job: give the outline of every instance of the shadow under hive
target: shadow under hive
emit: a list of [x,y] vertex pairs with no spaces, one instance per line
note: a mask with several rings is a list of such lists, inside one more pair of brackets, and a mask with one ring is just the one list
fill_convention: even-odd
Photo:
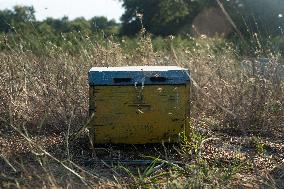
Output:
[[90,131],[90,135],[94,143],[111,143],[140,144],[166,142],[177,142],[179,138],[180,133],[188,133],[187,121],[189,113],[189,97],[190,79],[188,69],[174,66],[131,66],[127,67],[94,67],[89,72],[89,108],[91,119],[87,127]]

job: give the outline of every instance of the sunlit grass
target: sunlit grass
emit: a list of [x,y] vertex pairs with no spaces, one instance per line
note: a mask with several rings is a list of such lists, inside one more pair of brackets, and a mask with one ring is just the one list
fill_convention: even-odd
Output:
[[[63,45],[35,38],[23,40],[19,43],[9,43],[0,54],[0,122],[1,150],[1,187],[12,188],[53,188],[67,187],[76,188],[80,187],[148,188],[194,188],[207,187],[212,188],[231,187],[248,184],[255,186],[268,186],[276,188],[279,184],[270,177],[269,171],[280,164],[278,154],[271,154],[276,159],[264,161],[272,164],[264,169],[259,168],[254,158],[265,158],[266,147],[262,137],[273,141],[282,149],[276,141],[284,135],[283,105],[284,99],[283,58],[277,50],[264,45],[256,37],[250,50],[252,54],[242,52],[244,47],[220,38],[193,38],[183,39],[179,37],[159,38],[153,40],[144,30],[137,39],[100,39],[101,41],[80,35],[67,36]],[[121,66],[123,65],[179,65],[190,69],[192,78],[191,93],[191,122],[192,132],[190,138],[184,138],[182,143],[151,153],[153,162],[148,166],[137,167],[121,165],[117,166],[112,165],[92,167],[81,163],[87,158],[92,158],[100,149],[87,150],[77,141],[70,140],[70,136],[88,121],[88,91],[87,72],[93,66]],[[214,151],[211,145],[222,146],[225,139],[221,137],[224,133],[229,136],[240,136],[251,142],[251,150],[245,158],[244,152],[236,150],[232,153]],[[63,137],[59,146],[57,140],[50,145],[38,142],[45,138],[58,137]],[[15,140],[21,139],[21,144],[15,142],[9,151],[6,144],[7,138]],[[242,175],[247,175],[247,182],[243,183]],[[178,157],[168,155],[174,150]],[[263,184],[256,181],[265,177]],[[36,44],[40,42],[37,50],[32,43]],[[116,152],[106,148],[111,153]],[[130,151],[121,151],[126,154]]]

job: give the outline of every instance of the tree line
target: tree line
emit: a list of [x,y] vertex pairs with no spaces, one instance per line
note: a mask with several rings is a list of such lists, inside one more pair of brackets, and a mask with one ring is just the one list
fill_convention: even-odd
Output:
[[0,11],[0,32],[5,33],[21,31],[27,32],[31,32],[36,29],[39,32],[48,35],[56,33],[58,34],[62,33],[75,32],[81,32],[88,35],[89,34],[94,33],[99,31],[103,31],[107,34],[111,35],[117,33],[119,28],[119,24],[114,21],[116,20],[109,20],[103,16],[95,16],[88,20],[82,17],[77,18],[73,20],[69,20],[67,16],[60,19],[48,18],[42,21],[37,21],[35,17],[35,11],[33,7],[27,6],[15,6],[13,10],[8,10],[8,9]]
[[256,35],[266,39],[270,38],[282,40],[282,46],[284,46],[283,38],[284,20],[284,0],[187,0],[120,0],[125,10],[120,23],[118,23],[114,20],[109,20],[103,16],[95,16],[89,20],[82,17],[71,20],[66,16],[60,19],[48,18],[42,21],[36,20],[34,8],[29,6],[16,6],[11,10],[0,10],[0,42],[0,49],[3,49],[3,43],[12,36],[14,41],[20,40],[31,39],[36,36],[43,41],[50,41],[59,45],[65,37],[72,39],[73,35],[86,37],[90,37],[98,35],[108,38],[110,36],[135,36],[143,28],[154,36],[159,36],[164,37],[170,35],[176,35],[185,36],[192,35],[192,22],[201,11],[214,7],[223,11],[225,18],[231,21],[230,24],[235,26],[229,38],[240,35],[247,41]]
[[[0,31],[5,33],[17,30],[32,30],[35,28],[42,32],[48,33],[67,33],[72,31],[81,32],[88,34],[95,33],[99,31],[103,31],[107,34],[134,35],[138,33],[142,26],[149,32],[155,35],[159,35],[163,36],[183,33],[184,25],[189,25],[200,11],[209,7],[217,7],[219,6],[216,0],[197,0],[193,1],[189,0],[121,0],[125,9],[125,13],[121,16],[121,24],[102,16],[98,17],[94,17],[87,21],[84,17],[69,20],[67,16],[60,19],[48,18],[42,21],[36,21],[35,16],[35,11],[33,7],[27,7],[15,6],[13,10],[0,10]],[[264,35],[282,35],[284,24],[284,1],[282,0],[220,0],[223,5],[240,31],[244,34],[250,30],[250,32],[262,33]]]

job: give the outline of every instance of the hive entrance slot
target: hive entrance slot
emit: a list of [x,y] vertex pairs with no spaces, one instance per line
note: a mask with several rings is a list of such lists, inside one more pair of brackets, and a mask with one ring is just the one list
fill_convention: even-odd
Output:
[[165,77],[150,77],[150,81],[155,82],[164,82],[168,79]]
[[116,83],[130,82],[132,79],[130,78],[115,78],[112,80]]

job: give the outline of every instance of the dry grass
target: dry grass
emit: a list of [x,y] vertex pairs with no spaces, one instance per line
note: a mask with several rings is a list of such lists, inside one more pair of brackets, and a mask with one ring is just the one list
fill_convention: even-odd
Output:
[[[14,50],[0,53],[0,154],[0,188],[77,188],[81,187],[95,188],[199,188],[242,187],[246,188],[263,186],[272,188],[283,187],[283,169],[280,165],[283,160],[284,148],[283,144],[284,122],[283,106],[284,98],[284,85],[283,74],[279,70],[283,69],[283,58],[275,53],[269,53],[268,62],[264,67],[256,59],[240,56],[234,46],[219,39],[192,39],[192,46],[175,47],[171,46],[171,39],[167,39],[170,51],[154,52],[150,37],[142,33],[138,46],[132,53],[126,53],[120,44],[108,40],[104,46],[90,41],[87,48],[82,47],[76,55],[64,52],[61,48],[54,45],[49,48],[47,55],[41,56],[28,51]],[[179,145],[174,146],[110,147],[106,146],[96,149],[96,158],[85,142],[69,140],[70,136],[88,121],[88,93],[87,72],[93,66],[142,65],[180,65],[190,68],[193,81],[191,96],[191,104],[192,136]],[[146,156],[160,157],[149,167],[142,166],[137,171],[137,166],[105,165],[91,165],[90,160],[101,158],[123,159],[129,157],[135,159]],[[178,160],[181,164],[171,163]],[[211,140],[213,136],[218,139]]]

